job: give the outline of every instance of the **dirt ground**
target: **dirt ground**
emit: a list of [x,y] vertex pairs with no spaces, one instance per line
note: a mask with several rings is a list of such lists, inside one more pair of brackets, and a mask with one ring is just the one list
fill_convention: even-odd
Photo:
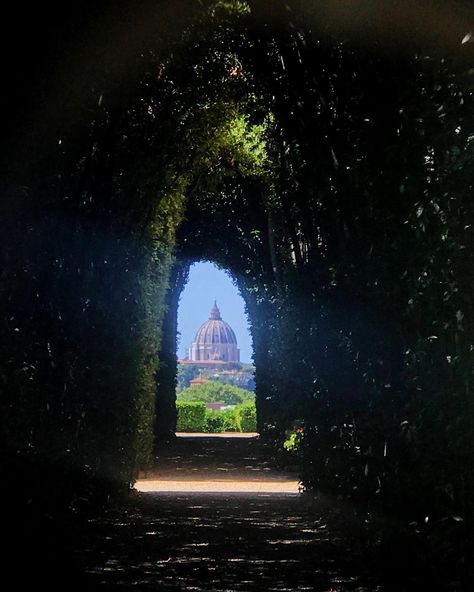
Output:
[[331,529],[331,516],[327,506],[318,506],[312,498],[298,492],[298,481],[294,473],[274,470],[257,438],[189,437],[180,438],[161,452],[157,465],[137,482],[137,491],[129,505],[92,522],[78,551],[87,589],[115,590],[198,591],[246,592],[303,591],[338,592],[383,590],[368,574],[369,570],[359,551],[357,535],[348,531],[344,536]]
[[190,434],[178,433],[177,441],[171,446],[164,449],[154,468],[148,471],[142,472],[135,486],[138,492],[176,492],[189,493],[193,492],[262,493],[299,493],[299,483],[294,473],[278,471],[271,467],[269,460],[264,457],[256,439],[257,434],[245,434],[235,433],[210,435],[206,434]]

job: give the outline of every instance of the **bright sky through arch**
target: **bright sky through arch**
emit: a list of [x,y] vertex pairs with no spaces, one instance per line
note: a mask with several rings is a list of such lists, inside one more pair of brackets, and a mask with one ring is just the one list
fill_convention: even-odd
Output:
[[231,326],[235,333],[240,351],[240,358],[243,363],[251,363],[253,350],[249,328],[243,300],[229,275],[209,262],[198,262],[193,265],[190,270],[189,280],[185,287],[181,296],[178,312],[178,357],[182,358],[186,356],[196,333],[201,324],[205,322],[208,318],[215,299],[220,310],[222,318]]

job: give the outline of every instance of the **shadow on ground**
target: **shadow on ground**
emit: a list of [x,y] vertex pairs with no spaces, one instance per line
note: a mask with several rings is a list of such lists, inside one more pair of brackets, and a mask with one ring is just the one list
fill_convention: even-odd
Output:
[[[165,491],[136,493],[129,506],[102,519],[92,521],[76,557],[81,563],[87,587],[107,590],[212,591],[276,591],[317,590],[322,592],[373,591],[381,589],[368,576],[363,564],[356,537],[339,535],[331,529],[328,509],[316,505],[312,497],[296,493],[298,483],[293,473],[273,469],[258,438],[178,438],[174,443],[163,449],[155,467],[142,476],[146,479],[139,482],[179,483],[183,490],[170,493]],[[223,493],[190,492],[196,482],[240,483],[236,491]],[[294,487],[293,493],[262,493],[246,490],[243,483],[271,485],[284,482]]]

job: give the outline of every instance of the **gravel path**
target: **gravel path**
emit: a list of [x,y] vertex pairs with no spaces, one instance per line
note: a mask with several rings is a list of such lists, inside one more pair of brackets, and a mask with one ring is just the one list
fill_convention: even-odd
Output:
[[138,492],[176,492],[189,493],[193,492],[262,493],[298,493],[300,488],[296,474],[273,469],[263,453],[255,434],[244,435],[240,434],[212,435],[196,434],[178,434],[177,440],[163,450],[152,470],[143,473],[135,485]]
[[[155,469],[142,476],[132,503],[92,522],[77,552],[85,576],[84,587],[101,590],[216,591],[272,592],[277,591],[359,592],[383,590],[366,576],[356,534],[346,525],[347,532],[342,536],[330,508],[314,501],[311,497],[297,493],[296,474],[272,470],[257,439],[241,438],[178,438],[173,445],[163,450]],[[212,483],[228,488],[224,492],[196,490]],[[283,484],[287,489],[296,488],[288,492],[276,491]],[[257,487],[267,486],[270,490],[263,494]],[[171,492],[169,482],[176,488]]]

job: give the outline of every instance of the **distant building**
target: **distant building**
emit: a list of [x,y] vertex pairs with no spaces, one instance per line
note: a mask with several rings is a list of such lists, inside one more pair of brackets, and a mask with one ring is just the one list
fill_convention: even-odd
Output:
[[187,363],[200,362],[218,362],[224,363],[233,362],[240,363],[240,350],[238,349],[236,336],[229,324],[222,320],[219,309],[215,301],[209,318],[198,330],[189,352]]
[[225,407],[225,403],[219,402],[207,402],[206,404],[206,408],[212,410],[219,411]]
[[210,382],[209,379],[199,376],[191,380],[190,381],[190,385],[196,385],[203,384],[209,382]]

